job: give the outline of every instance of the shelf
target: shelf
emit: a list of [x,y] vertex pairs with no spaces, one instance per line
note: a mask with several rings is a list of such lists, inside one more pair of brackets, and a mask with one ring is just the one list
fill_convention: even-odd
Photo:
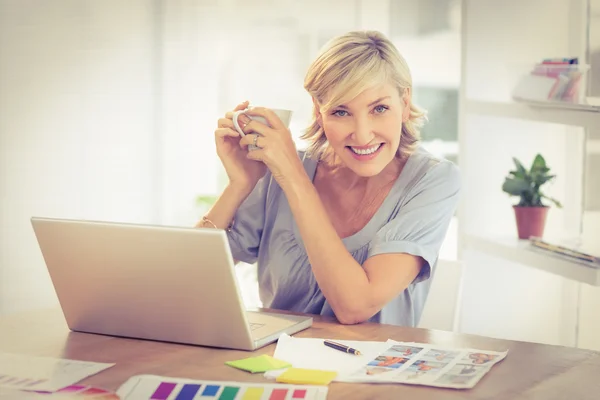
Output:
[[550,105],[545,105],[511,102],[493,102],[469,100],[466,104],[468,113],[493,116],[498,117],[511,118],[566,125],[600,129],[600,107],[594,106],[580,106],[580,107],[569,105],[562,106]]
[[572,280],[585,283],[596,286],[600,286],[600,268],[584,261],[579,261],[566,257],[549,253],[539,249],[532,248],[527,240],[519,240],[515,238],[489,238],[470,235],[466,235],[465,246],[470,249],[486,253],[505,260],[525,265],[557,275]]

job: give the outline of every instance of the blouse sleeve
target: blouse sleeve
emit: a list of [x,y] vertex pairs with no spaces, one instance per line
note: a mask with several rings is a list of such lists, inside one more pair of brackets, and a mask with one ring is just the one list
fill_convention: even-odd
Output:
[[259,246],[262,236],[265,223],[266,206],[267,194],[271,180],[271,176],[268,171],[262,179],[258,182],[254,189],[237,210],[231,229],[227,233],[233,258],[236,260],[251,264],[257,262]]
[[426,262],[413,284],[430,278],[432,268],[436,263],[441,245],[445,237],[449,224],[457,206],[460,189],[460,177],[458,168],[452,163],[448,161],[441,161],[430,169],[411,190],[405,202],[399,208],[396,215],[385,225],[378,232],[369,245],[367,258],[380,254],[393,253],[405,253],[422,257]]

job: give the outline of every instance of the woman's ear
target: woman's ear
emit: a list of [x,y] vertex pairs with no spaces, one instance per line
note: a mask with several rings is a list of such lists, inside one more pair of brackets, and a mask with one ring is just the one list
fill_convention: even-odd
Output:
[[404,108],[403,110],[402,117],[402,121],[404,122],[408,122],[410,118],[411,106],[411,90],[410,88],[406,88],[402,96],[402,100]]

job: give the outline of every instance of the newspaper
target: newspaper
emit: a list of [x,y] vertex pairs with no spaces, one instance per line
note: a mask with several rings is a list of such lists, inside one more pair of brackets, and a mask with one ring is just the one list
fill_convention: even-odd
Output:
[[460,389],[466,389],[474,387],[485,374],[497,363],[506,357],[507,351],[501,352],[482,350],[449,348],[428,344],[419,343],[399,342],[388,340],[389,347],[377,357],[373,358],[365,365],[355,372],[340,377],[336,380],[347,382],[370,382],[411,384]]

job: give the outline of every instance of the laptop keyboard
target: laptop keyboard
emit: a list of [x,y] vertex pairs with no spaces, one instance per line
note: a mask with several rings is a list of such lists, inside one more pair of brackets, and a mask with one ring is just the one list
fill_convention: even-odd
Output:
[[257,323],[249,323],[250,330],[253,331],[258,329],[264,326],[265,326],[265,324]]

